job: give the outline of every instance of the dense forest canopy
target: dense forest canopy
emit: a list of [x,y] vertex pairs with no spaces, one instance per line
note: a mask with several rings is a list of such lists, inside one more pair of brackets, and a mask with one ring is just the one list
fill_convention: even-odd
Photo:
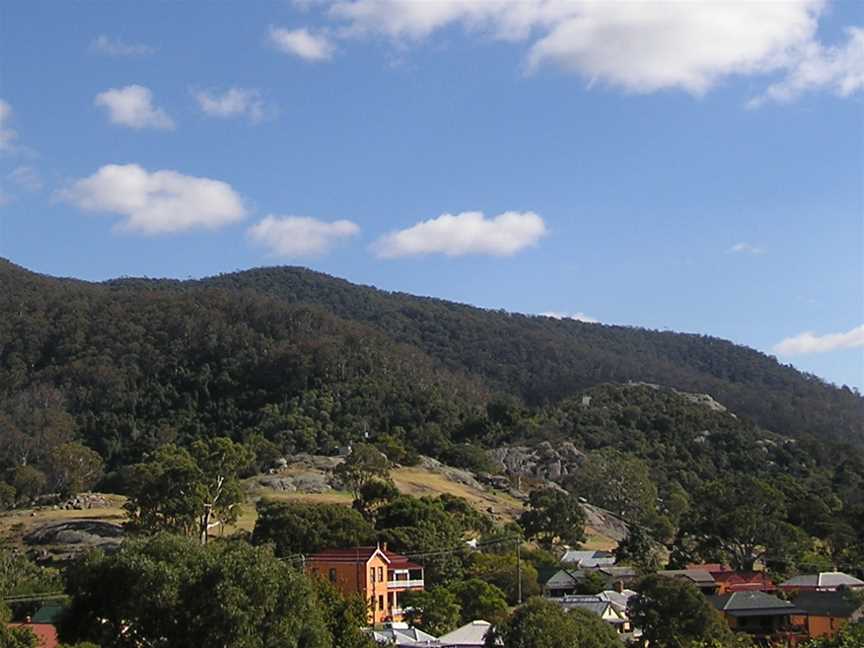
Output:
[[[52,430],[74,428],[56,441],[78,440],[101,453],[108,469],[134,462],[165,442],[187,443],[202,436],[263,437],[284,452],[328,452],[363,437],[383,435],[409,450],[471,463],[469,443],[489,446],[510,441],[531,442],[550,437],[578,439],[585,448],[622,444],[635,453],[640,437],[616,432],[609,420],[593,421],[579,413],[577,394],[603,384],[641,381],[710,394],[740,416],[712,421],[648,421],[643,427],[686,435],[707,425],[747,427],[798,439],[864,446],[864,399],[851,389],[839,388],[785,366],[764,354],[714,338],[505,313],[363,287],[299,268],[258,269],[194,281],[120,279],[99,284],[41,276],[3,261],[0,266],[0,411],[9,439],[38,438],[40,425],[31,414],[35,403]],[[708,473],[697,453],[691,468]],[[669,457],[669,465],[689,461],[692,457]]]

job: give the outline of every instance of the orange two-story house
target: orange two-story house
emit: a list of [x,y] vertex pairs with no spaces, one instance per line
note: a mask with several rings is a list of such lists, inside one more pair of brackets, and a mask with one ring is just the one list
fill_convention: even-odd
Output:
[[376,624],[388,621],[402,621],[400,596],[407,591],[422,591],[424,587],[423,567],[412,562],[407,557],[388,551],[386,545],[380,546],[366,546],[347,549],[328,549],[307,558],[306,567],[307,573],[319,576],[330,582],[345,595],[360,594],[368,604],[370,622]]

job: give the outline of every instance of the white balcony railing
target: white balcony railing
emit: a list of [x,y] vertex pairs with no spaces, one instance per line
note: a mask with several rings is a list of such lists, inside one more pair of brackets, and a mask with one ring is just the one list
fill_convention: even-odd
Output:
[[424,587],[424,579],[414,579],[410,580],[406,579],[404,580],[390,580],[387,585],[389,589],[416,588],[420,588]]

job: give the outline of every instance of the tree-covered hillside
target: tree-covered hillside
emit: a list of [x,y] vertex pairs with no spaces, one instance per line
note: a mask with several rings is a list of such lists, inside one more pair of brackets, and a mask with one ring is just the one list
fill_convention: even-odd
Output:
[[222,275],[197,282],[182,282],[180,287],[211,286],[232,289],[251,289],[295,303],[319,304],[344,319],[361,321],[382,331],[396,341],[416,346],[447,367],[482,377],[491,387],[520,396],[533,405],[557,401],[581,389],[605,382],[645,381],[674,387],[687,391],[708,393],[737,413],[748,416],[763,427],[788,436],[843,440],[864,446],[864,398],[848,388],[837,388],[757,351],[713,337],[580,322],[486,310],[441,300],[380,291],[300,268],[276,267]]
[[38,384],[60,388],[88,441],[107,456],[129,452],[129,441],[147,447],[176,434],[180,439],[224,432],[236,437],[255,431],[290,430],[296,449],[326,449],[366,433],[394,432],[428,452],[445,443],[462,422],[483,411],[490,398],[513,398],[529,407],[549,406],[596,384],[644,380],[688,391],[707,393],[761,427],[786,436],[864,444],[864,399],[852,390],[834,387],[751,349],[711,337],[578,322],[490,311],[438,300],[383,292],[298,268],[284,267],[252,270],[195,281],[124,279],[98,284],[40,276],[3,261],[0,276],[0,392],[7,401]]

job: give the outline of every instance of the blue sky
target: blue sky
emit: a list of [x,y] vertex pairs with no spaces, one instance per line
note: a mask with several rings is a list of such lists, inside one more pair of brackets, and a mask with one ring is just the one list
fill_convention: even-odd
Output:
[[864,387],[864,104],[864,5],[859,2],[584,2],[552,0],[502,0],[294,2],[70,3],[8,0],[0,11],[0,255],[38,272],[97,280],[124,275],[195,277],[265,265],[303,265],[359,283],[519,312],[585,316],[603,322],[711,334],[763,350],[838,384]]

